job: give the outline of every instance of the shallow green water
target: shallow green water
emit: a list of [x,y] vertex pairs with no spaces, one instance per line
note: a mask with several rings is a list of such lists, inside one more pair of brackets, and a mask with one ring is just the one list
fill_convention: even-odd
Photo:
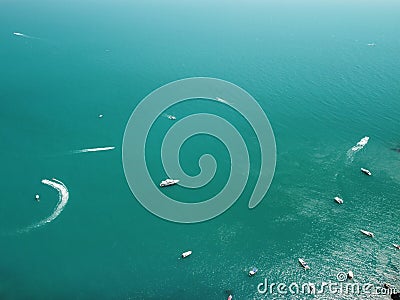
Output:
[[[212,2],[154,1],[85,2],[4,1],[0,13],[0,100],[1,175],[0,228],[0,299],[225,299],[230,289],[236,299],[265,299],[257,291],[257,285],[266,278],[271,282],[309,282],[336,281],[337,272],[353,270],[357,282],[380,285],[387,281],[400,290],[400,253],[390,245],[399,241],[400,154],[390,149],[400,146],[400,75],[399,4],[394,1],[382,3],[377,1],[282,2],[240,1],[234,4],[227,1]],[[252,172],[244,193],[231,209],[217,218],[200,224],[183,225],[164,221],[145,210],[134,198],[125,180],[121,157],[123,132],[130,115],[140,100],[155,89],[171,81],[193,76],[209,76],[231,81],[249,92],[264,109],[274,130],[277,146],[277,165],[274,180],[263,202],[252,211],[246,207],[257,177],[257,143],[248,124],[236,113],[223,104],[200,100],[172,107],[169,112],[180,118],[198,112],[209,112],[222,116],[234,124],[244,137],[252,155]],[[175,194],[181,201],[200,201],[216,193],[224,186],[229,170],[229,156],[221,143],[209,137],[196,136],[184,145],[181,155],[182,166],[190,174],[196,174],[198,156],[210,151],[221,165],[214,182],[195,192],[175,186],[165,192]],[[53,222],[25,233],[19,231],[49,216],[57,203],[57,192],[39,181],[58,177],[69,189],[69,200],[63,211]],[[163,136],[172,123],[162,117],[155,123],[150,142],[151,172],[157,183],[162,172],[159,151]],[[370,142],[359,152],[348,155],[348,150],[364,136],[370,136]],[[93,153],[75,153],[78,149],[114,146],[115,150]],[[312,268],[306,274],[298,264],[298,257],[304,257]],[[186,260],[177,260],[181,252],[192,249],[194,254]],[[358,231],[363,228],[372,231],[376,237],[369,240]],[[362,298],[324,293],[326,299]],[[257,276],[249,279],[247,272],[253,266],[260,268]],[[373,177],[362,176],[360,166],[373,171]],[[341,207],[332,201],[337,194],[346,200]],[[41,195],[40,204],[33,201],[36,193]],[[30,37],[15,36],[12,32],[20,32]]]

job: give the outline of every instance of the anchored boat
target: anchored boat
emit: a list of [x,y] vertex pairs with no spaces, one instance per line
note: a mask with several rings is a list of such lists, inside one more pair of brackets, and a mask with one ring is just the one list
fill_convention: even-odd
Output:
[[169,185],[174,185],[179,182],[179,180],[167,179],[162,181],[161,180],[160,187],[171,186]]
[[334,197],[334,200],[339,204],[343,204],[343,199],[342,199],[338,197]]
[[188,250],[190,251],[187,251],[181,254],[181,257],[184,258],[185,258],[191,255],[192,253],[192,251]]
[[372,174],[370,171],[364,168],[361,168],[361,171],[365,174],[369,176],[373,175]]
[[364,230],[360,230],[363,234],[373,238],[374,236],[375,235],[371,232]]
[[254,267],[253,269],[249,271],[249,275],[250,277],[255,275],[258,271],[258,269]]
[[301,258],[298,259],[298,260],[302,267],[306,270],[310,269],[309,265]]

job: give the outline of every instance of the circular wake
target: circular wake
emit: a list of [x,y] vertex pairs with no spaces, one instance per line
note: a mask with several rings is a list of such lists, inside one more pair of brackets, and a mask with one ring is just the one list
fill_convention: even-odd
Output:
[[45,219],[42,220],[22,230],[19,231],[21,232],[29,232],[30,230],[38,228],[46,224],[51,222],[58,217],[63,210],[67,203],[69,198],[69,192],[67,188],[64,184],[64,183],[54,178],[51,179],[53,180],[43,179],[41,182],[46,185],[47,185],[57,190],[59,195],[59,200],[56,207],[51,215]]

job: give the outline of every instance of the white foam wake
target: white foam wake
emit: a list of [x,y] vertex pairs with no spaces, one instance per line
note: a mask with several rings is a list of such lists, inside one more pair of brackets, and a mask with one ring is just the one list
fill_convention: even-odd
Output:
[[46,224],[51,222],[58,217],[63,210],[67,203],[69,198],[69,192],[66,186],[61,181],[54,178],[51,179],[53,180],[43,179],[41,182],[57,190],[59,194],[59,200],[56,207],[51,215],[45,219],[41,220],[41,221],[30,226],[23,230],[21,231],[23,232],[27,232],[31,230],[42,226]]
[[27,35],[22,33],[16,32],[12,33],[16,36],[19,36],[24,38],[33,39],[39,39],[39,38],[32,36]]
[[107,151],[115,149],[115,147],[113,146],[109,147],[106,147],[92,148],[77,150],[73,152],[76,153],[81,153],[94,152],[103,151]]
[[354,154],[363,149],[368,142],[370,137],[366,136],[362,138],[357,144],[347,151],[347,156],[350,161],[353,161],[354,157]]
[[356,145],[351,148],[352,151],[355,152],[359,151],[360,150],[368,143],[369,139],[369,138],[370,137],[366,136],[360,140]]

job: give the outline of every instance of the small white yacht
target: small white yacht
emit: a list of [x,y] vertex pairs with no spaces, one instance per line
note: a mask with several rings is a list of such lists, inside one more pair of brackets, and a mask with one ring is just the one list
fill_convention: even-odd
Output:
[[176,120],[176,117],[172,115],[168,115],[168,117],[167,115],[168,119],[172,120]]
[[187,251],[181,254],[181,257],[184,258],[185,258],[191,255],[192,253],[192,251],[188,250],[190,251]]
[[373,175],[372,174],[370,171],[364,168],[361,168],[361,171],[365,174],[369,176]]
[[344,201],[342,201],[344,200],[338,197],[334,197],[334,200],[339,204],[343,204]]
[[301,258],[298,259],[298,260],[302,267],[306,270],[310,269],[309,265]]
[[162,181],[161,180],[160,187],[171,186],[169,185],[174,185],[179,182],[179,180],[167,179]]
[[374,234],[371,232],[364,230],[360,230],[362,234],[363,233],[365,235],[366,235],[370,237],[374,237]]
[[350,270],[347,275],[348,280],[349,279],[353,279],[354,275],[352,271]]
[[258,271],[258,269],[254,267],[253,266],[252,270],[249,271],[249,276],[251,277],[255,275]]
[[398,244],[393,244],[394,247],[400,250],[400,245]]

